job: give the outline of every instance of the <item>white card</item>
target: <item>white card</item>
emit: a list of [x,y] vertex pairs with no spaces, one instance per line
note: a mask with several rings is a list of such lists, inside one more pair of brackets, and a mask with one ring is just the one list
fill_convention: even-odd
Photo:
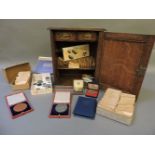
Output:
[[59,92],[59,91],[55,93],[54,103],[70,103],[70,99],[71,93],[69,92]]
[[9,106],[11,106],[21,102],[26,101],[26,99],[23,93],[17,93],[19,94],[15,94],[8,96],[7,95],[7,99]]

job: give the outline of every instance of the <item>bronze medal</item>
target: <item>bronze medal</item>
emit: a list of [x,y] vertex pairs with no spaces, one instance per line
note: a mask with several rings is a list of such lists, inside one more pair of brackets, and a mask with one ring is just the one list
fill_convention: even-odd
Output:
[[20,103],[16,105],[13,107],[14,112],[15,111],[16,112],[20,112],[26,109],[27,108],[27,104],[25,103]]

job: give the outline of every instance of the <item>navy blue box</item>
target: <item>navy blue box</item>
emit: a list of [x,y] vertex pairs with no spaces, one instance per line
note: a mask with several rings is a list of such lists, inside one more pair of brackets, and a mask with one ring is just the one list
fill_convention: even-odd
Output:
[[93,98],[82,97],[80,96],[77,101],[75,108],[73,112],[74,115],[77,115],[85,117],[92,118],[92,119],[96,117],[95,116],[96,112],[97,100]]

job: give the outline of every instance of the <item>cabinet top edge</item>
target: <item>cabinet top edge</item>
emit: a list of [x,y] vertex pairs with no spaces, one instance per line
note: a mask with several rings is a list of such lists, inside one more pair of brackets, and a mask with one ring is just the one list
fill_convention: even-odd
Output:
[[49,27],[46,29],[51,30],[55,30],[64,31],[62,30],[71,31],[106,31],[106,29],[102,28],[82,28],[78,27],[80,28],[76,27],[70,27],[72,28],[66,27]]
[[134,35],[135,36],[142,36],[140,37],[144,36],[153,37],[155,38],[155,34],[149,34],[135,33],[121,32],[114,32],[106,31],[106,35],[124,35],[128,36],[126,35],[130,36]]

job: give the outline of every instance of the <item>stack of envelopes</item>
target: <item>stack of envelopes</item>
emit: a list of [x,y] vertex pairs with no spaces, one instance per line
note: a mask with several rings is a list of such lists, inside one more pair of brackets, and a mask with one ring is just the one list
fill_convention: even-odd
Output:
[[18,72],[18,74],[15,81],[15,85],[22,85],[27,83],[30,77],[31,73],[30,71],[25,71],[21,72]]
[[124,93],[122,91],[114,89],[108,88],[105,93],[105,94],[101,100],[100,100],[98,105],[97,108],[97,114],[107,117],[128,125],[131,124],[131,123],[133,119],[135,107],[135,102],[136,98],[135,95]]
[[118,104],[115,110],[116,113],[123,115],[127,117],[132,117],[134,112],[134,109],[135,105],[134,107],[135,101],[135,95],[130,94],[122,93]]

